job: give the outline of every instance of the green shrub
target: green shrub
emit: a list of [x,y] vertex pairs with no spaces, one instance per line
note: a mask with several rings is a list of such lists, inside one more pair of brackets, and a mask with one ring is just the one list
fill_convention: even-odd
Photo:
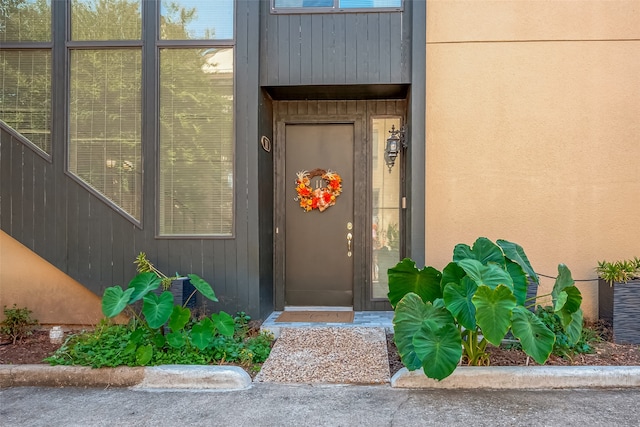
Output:
[[[487,342],[498,347],[509,331],[521,343],[523,350],[539,364],[544,364],[553,350],[556,335],[542,320],[528,309],[536,302],[526,298],[528,281],[538,282],[538,278],[521,246],[504,240],[494,242],[482,237],[477,239],[472,247],[465,244],[455,245],[453,259],[441,272],[431,266],[417,270],[414,260],[405,259],[389,270],[389,299],[394,310],[394,339],[403,363],[410,370],[422,369],[428,377],[440,380],[450,375],[461,362],[471,365],[489,365],[489,355],[486,351]],[[564,332],[573,346],[581,336],[583,317],[581,307],[582,297],[567,267],[560,263],[555,284],[551,293],[536,298],[550,298],[552,312],[557,314]]]
[[12,338],[12,343],[15,344],[18,340],[30,335],[38,324],[38,320],[31,318],[32,311],[27,308],[19,308],[15,303],[11,309],[4,306],[4,310],[5,320],[1,323],[0,330],[1,333],[8,335]]

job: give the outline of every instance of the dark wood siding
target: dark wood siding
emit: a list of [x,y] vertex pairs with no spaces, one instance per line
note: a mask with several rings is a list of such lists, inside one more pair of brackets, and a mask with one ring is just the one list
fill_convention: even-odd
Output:
[[262,1],[260,34],[261,48],[261,68],[260,81],[262,86],[364,84],[394,84],[411,82],[411,2],[405,2],[405,12],[390,12],[311,14],[269,14],[269,2]]
[[[211,283],[220,300],[218,304],[210,304],[211,308],[232,313],[241,309],[257,319],[270,314],[270,300],[261,305],[259,250],[261,237],[258,222],[258,158],[265,154],[258,151],[258,104],[260,96],[258,66],[258,24],[259,2],[241,1],[236,3],[237,14],[235,120],[235,236],[224,239],[160,239],[156,237],[156,119],[152,115],[156,101],[154,87],[145,86],[145,117],[143,146],[145,161],[143,217],[139,228],[65,172],[66,141],[64,123],[66,81],[64,37],[64,2],[53,2],[59,20],[54,23],[56,38],[54,45],[54,121],[52,162],[48,161],[7,132],[0,130],[0,224],[4,231],[98,295],[107,287],[116,284],[125,286],[135,273],[134,258],[141,251],[146,252],[150,260],[169,275],[176,272],[198,274]],[[153,62],[146,61],[147,72],[154,72]]]

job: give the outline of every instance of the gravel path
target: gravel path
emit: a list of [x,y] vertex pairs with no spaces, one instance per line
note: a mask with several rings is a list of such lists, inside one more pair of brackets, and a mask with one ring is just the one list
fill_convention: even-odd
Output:
[[268,358],[254,381],[261,382],[296,383],[387,384],[390,376],[384,328],[357,327],[351,328],[339,328],[325,327],[323,328],[283,328]]

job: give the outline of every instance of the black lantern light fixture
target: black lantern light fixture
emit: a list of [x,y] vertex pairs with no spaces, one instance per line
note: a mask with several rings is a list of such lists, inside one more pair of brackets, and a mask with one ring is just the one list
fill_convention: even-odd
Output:
[[407,147],[404,134],[405,132],[404,126],[400,129],[395,129],[395,125],[392,125],[392,129],[388,132],[391,134],[386,141],[386,145],[384,153],[385,162],[388,168],[390,174],[395,162],[395,161],[399,154],[401,149],[406,149]]

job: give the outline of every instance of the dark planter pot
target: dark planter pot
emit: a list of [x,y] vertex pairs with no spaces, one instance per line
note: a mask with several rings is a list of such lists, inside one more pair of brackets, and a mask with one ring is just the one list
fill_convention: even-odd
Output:
[[616,282],[611,286],[600,278],[598,295],[599,297],[599,318],[612,324],[613,330],[614,342],[620,344],[640,344],[640,279],[636,279],[623,283]]
[[[169,290],[172,294],[174,298],[174,304],[183,306],[189,297],[193,292],[195,288],[191,283],[189,277],[183,277],[172,280],[171,286]],[[194,309],[196,306],[196,295],[194,295],[188,302],[186,306],[187,308]],[[161,287],[155,291],[158,295],[163,291]]]

